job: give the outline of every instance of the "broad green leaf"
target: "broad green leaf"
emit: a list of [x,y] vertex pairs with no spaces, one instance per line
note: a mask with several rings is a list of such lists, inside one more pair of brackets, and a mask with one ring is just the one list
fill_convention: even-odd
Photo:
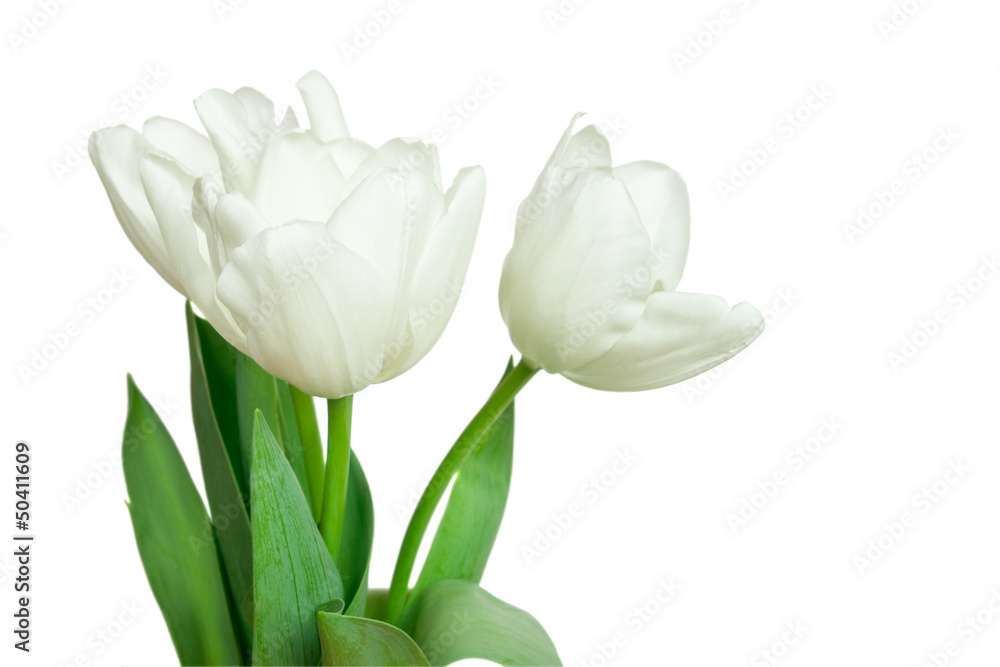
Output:
[[310,502],[314,517],[318,523],[322,510],[324,478],[324,462],[322,450],[322,443],[315,408],[315,403],[312,396],[303,392],[292,385],[289,385],[301,442],[306,472],[309,481],[310,497]]
[[311,495],[293,401],[288,383],[269,374],[250,357],[241,354],[236,367],[237,415],[239,423],[242,456],[245,467],[250,468],[250,453],[253,441],[253,415],[256,410],[260,410],[269,427],[274,424],[273,434],[290,464],[301,487],[308,499]]
[[290,386],[286,381],[274,378],[278,409],[279,441],[308,502],[315,521],[319,518],[312,506],[312,493],[297,419],[295,406]]
[[[211,515],[228,585],[230,608],[239,632],[244,655],[248,655],[252,646],[252,616],[245,613],[243,603],[251,588],[253,577],[251,555],[252,544],[249,518],[247,512],[248,494],[243,496],[216,415],[235,413],[235,386],[231,394],[220,391],[213,395],[212,384],[207,368],[230,367],[229,359],[212,356],[229,345],[214,332],[201,331],[189,302],[186,310],[191,366],[191,390],[193,419],[198,442],[202,471]],[[234,463],[241,464],[238,457]]]
[[[441,521],[410,599],[414,600],[427,587],[435,582],[452,579],[459,579],[476,583],[480,582],[497,535],[505,509],[510,484],[513,453],[514,405],[512,401],[470,454],[458,472]],[[513,364],[511,359],[503,377],[511,372]]]
[[251,476],[252,530],[253,535],[254,613],[253,664],[266,666],[316,665],[321,657],[316,614],[320,605],[334,599],[344,599],[344,589],[335,564],[318,531],[308,503],[289,463],[259,411],[254,416]]
[[320,609],[317,616],[322,652],[321,666],[364,667],[375,665],[387,667],[428,665],[427,660],[413,639],[397,628],[384,622],[361,617],[343,615],[344,604],[342,600],[336,600]]
[[481,659],[512,666],[544,666],[561,665],[555,646],[541,625],[529,614],[496,598],[477,585],[467,581],[450,580],[435,583],[427,587],[419,597],[408,615],[404,628],[421,648],[431,665],[447,665],[463,659]]
[[371,556],[374,532],[374,510],[368,482],[359,461],[352,450],[349,473],[344,523],[342,529],[341,544],[336,561],[345,587],[347,604],[346,614],[350,616],[362,616],[366,607],[368,570]]
[[182,665],[236,665],[242,663],[241,651],[232,620],[213,530],[207,512],[176,445],[156,413],[129,376],[128,381],[128,407],[122,454],[122,463],[129,499],[129,510],[141,559],[153,593],[162,612],[179,658]]
[[237,404],[236,375],[237,364],[244,355],[219,335],[208,321],[194,315],[189,301],[186,305],[188,323],[189,341],[191,337],[191,319],[200,344],[200,351],[211,400],[211,406],[241,494],[249,508],[249,467],[243,465]]

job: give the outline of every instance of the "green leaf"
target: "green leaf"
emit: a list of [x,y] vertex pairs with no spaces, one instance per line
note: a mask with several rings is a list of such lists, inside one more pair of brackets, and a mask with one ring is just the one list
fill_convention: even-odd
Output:
[[141,559],[154,595],[161,610],[182,665],[233,665],[242,663],[241,652],[232,620],[212,526],[205,508],[175,443],[156,413],[128,376],[128,407],[122,454],[122,465],[130,501],[128,506]]
[[314,401],[312,396],[303,392],[292,385],[289,385],[301,442],[306,472],[309,481],[310,497],[310,502],[314,517],[318,523],[322,510],[324,475],[324,464],[321,439]]
[[319,605],[334,599],[344,599],[344,589],[335,564],[318,531],[308,503],[290,465],[259,411],[254,414],[251,479],[254,586],[254,628],[253,665],[316,665],[321,657],[316,614]]
[[254,437],[253,426],[254,412],[259,409],[268,425],[275,425],[274,434],[294,472],[295,476],[308,499],[311,495],[293,399],[288,383],[269,374],[250,357],[242,354],[237,362],[235,374],[237,399],[237,414],[239,425],[243,465],[250,470],[250,454]]
[[[513,400],[471,452],[457,473],[445,511],[410,599],[415,599],[425,588],[438,581],[459,579],[478,584],[481,580],[491,551],[496,539],[505,509],[510,484],[513,454],[514,406]],[[512,358],[503,374],[504,378],[512,371],[513,363]]]
[[348,602],[346,614],[350,616],[362,616],[366,607],[368,570],[371,556],[374,532],[374,510],[369,486],[366,477],[358,459],[352,450],[345,507],[345,517],[342,529],[341,545],[336,560],[344,585]]
[[189,342],[192,334],[191,320],[199,342],[201,359],[208,384],[212,410],[241,494],[249,510],[249,466],[244,466],[241,452],[240,429],[237,406],[236,367],[239,360],[245,356],[217,333],[210,323],[194,315],[190,302],[186,302]]
[[279,432],[279,441],[310,506],[310,510],[314,517],[314,522],[318,521],[318,517],[312,507],[312,493],[297,419],[295,406],[290,386],[286,381],[274,378],[277,399]]
[[318,626],[322,648],[322,660],[320,664],[326,666],[361,667],[376,665],[387,667],[429,665],[427,660],[413,639],[397,628],[381,621],[341,614],[345,605],[342,600],[337,600],[321,608],[317,615]]
[[[243,655],[249,655],[252,644],[252,615],[246,614],[243,604],[252,586],[253,577],[251,555],[252,544],[249,518],[247,513],[248,493],[242,493],[233,464],[240,465],[240,459],[231,460],[229,449],[224,441],[217,415],[230,415],[235,412],[235,385],[226,390],[224,380],[220,380],[221,369],[234,370],[236,357],[225,353],[226,347],[239,354],[209,327],[209,331],[202,330],[188,302],[186,310],[191,366],[191,390],[193,419],[198,442],[202,471],[210,510],[228,587],[231,613],[239,630]],[[237,429],[231,429],[231,435],[237,438],[235,452],[238,456],[238,434]],[[214,383],[217,389],[216,394],[211,391]],[[208,368],[213,368],[213,375],[209,375]]]
[[367,598],[363,616],[371,619],[385,621],[388,602],[389,589],[369,589],[367,592]]
[[420,647],[431,665],[447,665],[463,659],[481,659],[512,666],[540,666],[561,665],[556,649],[548,635],[536,619],[529,614],[496,598],[477,585],[466,581],[451,580],[438,582],[427,587],[420,596],[411,611],[404,627]]

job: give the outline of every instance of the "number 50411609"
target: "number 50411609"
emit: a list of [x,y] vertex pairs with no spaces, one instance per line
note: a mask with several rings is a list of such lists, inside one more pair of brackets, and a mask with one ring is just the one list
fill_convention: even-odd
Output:
[[16,461],[15,470],[17,474],[15,478],[15,493],[17,497],[15,504],[15,517],[16,527],[21,530],[27,530],[30,517],[30,504],[28,497],[30,490],[30,450],[28,444],[23,442],[17,442],[15,460]]

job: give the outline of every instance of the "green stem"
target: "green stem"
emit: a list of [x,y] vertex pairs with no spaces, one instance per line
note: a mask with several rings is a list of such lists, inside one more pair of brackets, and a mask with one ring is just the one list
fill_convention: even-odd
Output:
[[324,487],[324,467],[321,438],[316,415],[314,399],[311,395],[305,393],[293,386],[289,385],[303,449],[303,454],[309,488],[309,501],[314,519],[318,522],[321,517]]
[[345,510],[348,476],[351,454],[350,444],[353,396],[346,396],[341,399],[328,399],[328,433],[327,456],[323,500],[323,507],[319,527],[320,532],[332,556],[336,559],[339,549]]
[[403,540],[388,595],[386,618],[389,623],[398,625],[405,606],[409,583],[421,542],[435,510],[452,478],[458,471],[468,456],[518,393],[539,370],[523,359],[498,386],[490,397],[461,434],[436,471],[415,508]]

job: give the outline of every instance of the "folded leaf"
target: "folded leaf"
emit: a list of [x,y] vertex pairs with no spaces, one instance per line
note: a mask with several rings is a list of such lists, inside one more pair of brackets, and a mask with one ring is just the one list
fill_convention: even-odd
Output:
[[237,402],[236,371],[237,364],[244,355],[218,334],[209,322],[194,315],[189,301],[186,305],[188,323],[189,343],[191,339],[191,320],[200,345],[200,355],[208,385],[212,410],[241,494],[249,508],[249,466],[243,466]]
[[182,665],[242,665],[241,650],[232,620],[213,530],[203,503],[175,444],[159,417],[129,376],[128,381],[129,400],[122,455],[122,465],[130,501],[128,505],[139,551],[151,588],[163,615]]
[[306,474],[309,480],[310,502],[314,516],[318,523],[322,510],[324,475],[324,462],[322,450],[322,443],[315,408],[314,398],[293,386],[289,385],[301,442]]
[[[203,477],[213,524],[223,563],[234,624],[239,629],[242,652],[248,656],[252,645],[252,616],[244,613],[243,602],[251,589],[253,577],[251,556],[252,542],[247,506],[249,493],[243,494],[233,465],[242,466],[238,454],[238,429],[231,429],[231,437],[237,437],[235,452],[238,458],[232,461],[216,415],[233,415],[236,408],[234,384],[229,391],[217,385],[225,383],[218,378],[223,367],[234,373],[236,356],[225,355],[225,346],[234,351],[210,326],[207,332],[201,328],[188,302],[186,311],[191,365],[191,390],[193,419],[198,442]],[[214,378],[208,374],[207,368],[215,369]],[[214,383],[217,389],[216,393],[211,392]]]
[[254,613],[253,664],[267,666],[316,665],[321,657],[316,614],[319,605],[334,599],[344,599],[344,589],[336,566],[319,533],[306,498],[289,463],[261,414],[258,410],[254,416],[251,475],[252,531],[253,535]]
[[[513,400],[471,452],[458,471],[447,505],[421,572],[410,598],[414,600],[429,585],[444,580],[459,579],[478,584],[481,580],[504,514],[510,484],[513,453],[514,405]],[[503,377],[511,372],[514,363],[510,360]]]
[[466,581],[449,580],[435,583],[425,589],[411,609],[403,626],[421,648],[431,665],[447,665],[463,659],[481,659],[512,666],[544,666],[561,665],[556,649],[542,626],[529,614],[496,598],[477,585]]
[[337,600],[321,608],[317,615],[318,626],[322,648],[322,660],[320,664],[325,666],[364,667],[375,665],[387,667],[425,666],[429,663],[413,639],[397,628],[383,622],[366,618],[343,615],[344,604],[342,600]]
[[236,364],[237,413],[243,463],[246,468],[250,470],[250,455],[253,439],[253,415],[256,410],[260,410],[269,427],[273,426],[273,434],[285,454],[306,497],[311,498],[309,483],[295,411],[294,404],[288,383],[269,374],[250,357],[242,354]]
[[347,604],[346,615],[359,616],[363,615],[366,607],[368,570],[371,556],[374,532],[374,510],[369,486],[366,477],[358,459],[352,451],[351,456],[344,521],[340,546],[336,560],[345,588]]

